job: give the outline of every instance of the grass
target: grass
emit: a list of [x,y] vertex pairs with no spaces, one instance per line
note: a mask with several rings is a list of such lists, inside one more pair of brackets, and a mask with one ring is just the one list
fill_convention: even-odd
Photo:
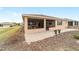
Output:
[[63,47],[64,51],[79,51],[79,48],[76,48],[71,46],[69,47],[64,47],[64,49]]
[[74,38],[78,40],[79,40],[79,35],[74,35]]
[[79,33],[75,33],[73,36],[73,38],[77,39],[78,41],[79,39]]
[[12,29],[13,28],[0,28],[0,34],[4,33]]
[[0,28],[0,42],[4,41],[5,40],[15,34],[20,28],[20,26],[14,26],[16,27],[4,28]]

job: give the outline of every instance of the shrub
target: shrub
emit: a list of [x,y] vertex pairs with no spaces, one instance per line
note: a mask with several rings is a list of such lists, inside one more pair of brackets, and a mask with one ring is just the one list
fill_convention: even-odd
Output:
[[55,34],[57,34],[57,30],[54,30]]
[[73,35],[74,38],[78,40],[79,40],[79,35]]
[[59,35],[61,32],[61,30],[58,30]]

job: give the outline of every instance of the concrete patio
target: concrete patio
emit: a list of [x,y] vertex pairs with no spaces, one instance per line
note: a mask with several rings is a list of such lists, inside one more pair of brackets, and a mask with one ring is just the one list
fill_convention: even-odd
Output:
[[[28,44],[32,43],[30,42],[35,42],[36,41],[45,39],[49,37],[53,37],[55,34],[53,30],[49,30],[51,31],[45,31],[37,33],[27,33],[29,34],[25,35],[26,39],[25,39]],[[78,29],[65,29],[60,31],[62,32],[60,33],[71,31],[78,31]]]

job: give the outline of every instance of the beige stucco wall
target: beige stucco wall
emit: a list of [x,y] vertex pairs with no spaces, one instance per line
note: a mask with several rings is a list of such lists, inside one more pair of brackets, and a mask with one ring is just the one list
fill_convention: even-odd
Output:
[[62,21],[62,25],[57,25],[57,21],[56,23],[56,27],[53,27],[49,29],[51,30],[61,29],[62,30],[67,28],[68,26],[68,21]]
[[62,25],[59,25],[55,27],[58,29],[66,29],[68,26],[68,22],[66,21],[62,21]]
[[46,30],[44,28],[40,28],[38,29],[31,29],[26,32],[27,33],[36,33],[39,32],[37,33],[42,32]]
[[27,33],[28,29],[28,17],[23,17],[24,28],[24,32]]

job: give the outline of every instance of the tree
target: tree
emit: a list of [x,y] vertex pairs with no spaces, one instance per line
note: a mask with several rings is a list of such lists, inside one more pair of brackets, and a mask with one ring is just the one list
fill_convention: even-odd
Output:
[[3,27],[3,24],[0,24],[0,27]]

